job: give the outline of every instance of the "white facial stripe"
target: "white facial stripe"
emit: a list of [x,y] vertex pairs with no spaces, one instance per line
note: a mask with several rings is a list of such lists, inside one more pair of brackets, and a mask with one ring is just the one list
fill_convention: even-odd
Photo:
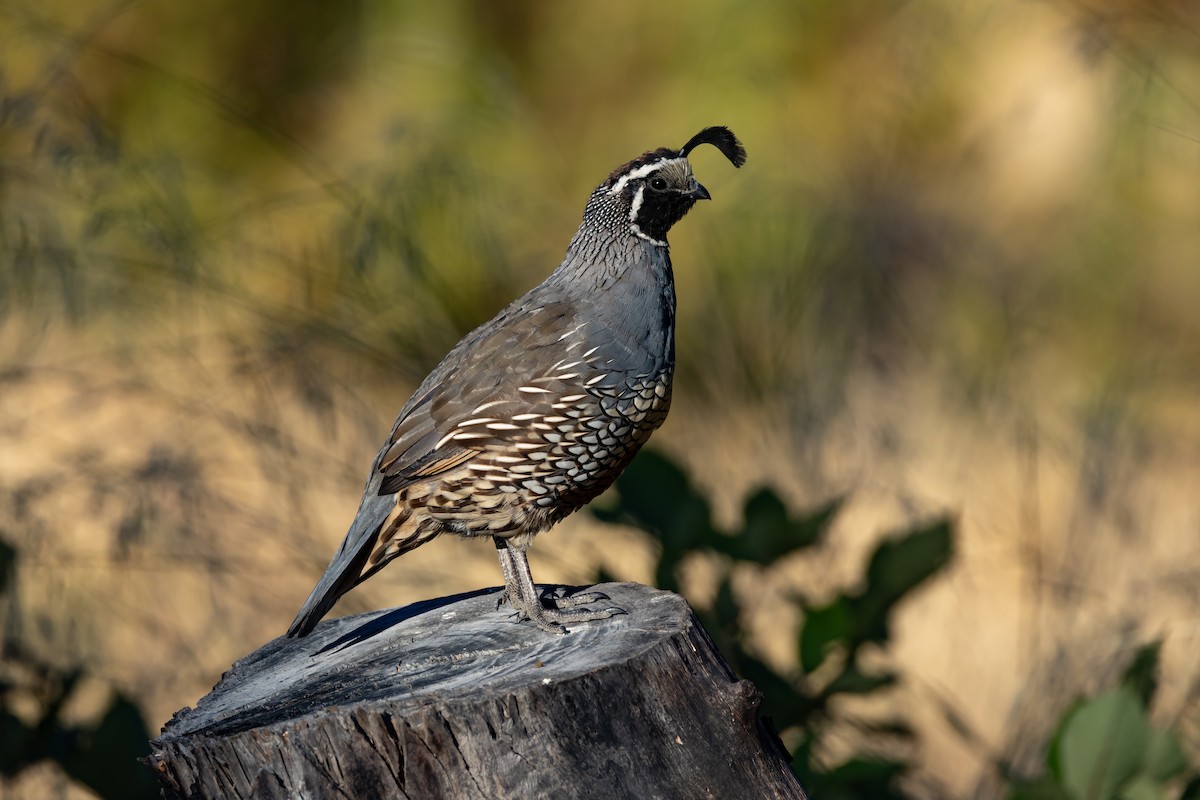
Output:
[[655,239],[642,231],[640,227],[637,223],[637,217],[644,200],[645,186],[639,186],[635,193],[629,212],[630,230],[635,235],[649,242],[658,246],[666,247],[666,242],[661,240]]
[[639,186],[635,194],[630,208],[629,217],[630,222],[636,223],[640,209],[644,200],[644,196],[645,186]]
[[636,223],[631,223],[630,228],[632,233],[640,238],[660,247],[666,247],[668,242],[656,239],[643,232]]
[[642,166],[622,176],[613,186],[609,191],[609,194],[614,195],[620,194],[627,183],[631,180],[642,178],[659,170],[669,164],[687,160],[682,158],[666,159],[653,162]]

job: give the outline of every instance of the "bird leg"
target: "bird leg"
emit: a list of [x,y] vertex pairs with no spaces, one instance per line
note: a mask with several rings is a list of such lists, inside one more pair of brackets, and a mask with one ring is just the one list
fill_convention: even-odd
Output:
[[504,595],[520,617],[531,621],[542,630],[551,633],[566,633],[565,624],[606,619],[627,612],[617,607],[598,609],[579,608],[580,605],[608,598],[601,593],[592,592],[566,597],[546,597],[546,601],[553,605],[545,605],[533,582],[525,550],[511,546],[505,538],[493,537],[506,586]]

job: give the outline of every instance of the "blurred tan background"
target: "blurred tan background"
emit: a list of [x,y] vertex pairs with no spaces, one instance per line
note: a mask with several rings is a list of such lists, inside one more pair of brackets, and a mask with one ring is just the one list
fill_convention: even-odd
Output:
[[[756,485],[773,485],[799,508],[845,493],[849,499],[823,547],[741,581],[762,655],[783,669],[796,663],[787,595],[819,597],[857,582],[870,546],[896,528],[945,512],[960,519],[956,563],[901,611],[896,650],[882,654],[905,678],[873,715],[906,714],[920,729],[921,796],[997,797],[990,760],[1042,740],[1073,698],[1108,681],[1139,642],[1164,638],[1158,719],[1180,729],[1194,764],[1200,755],[1200,5],[1180,0],[914,0],[910,2],[424,2],[3,0],[0,4],[0,535],[20,552],[5,628],[48,662],[86,668],[86,687],[68,711],[84,720],[115,690],[133,696],[155,727],[203,695],[230,663],[283,631],[349,525],[370,460],[407,395],[456,340],[557,266],[591,189],[617,165],[651,147],[679,145],[703,125],[728,124],[747,145],[749,164],[736,172],[711,148],[692,160],[713,198],[672,232],[680,308],[677,405],[652,444],[682,461],[726,515]],[[491,546],[443,539],[394,564],[338,606],[345,614],[501,583]],[[651,580],[651,542],[579,514],[539,541],[532,556],[538,581],[588,583],[600,566],[621,579]],[[46,767],[0,783],[7,796],[89,796]],[[693,603],[704,603],[713,590],[703,561],[691,566]],[[941,708],[954,708],[970,735],[947,724]]]

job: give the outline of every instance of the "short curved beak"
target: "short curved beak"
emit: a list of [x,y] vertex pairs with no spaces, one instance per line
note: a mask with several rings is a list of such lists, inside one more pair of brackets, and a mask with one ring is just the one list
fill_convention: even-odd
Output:
[[689,193],[693,200],[711,200],[711,196],[707,189],[703,185],[696,183],[694,189]]

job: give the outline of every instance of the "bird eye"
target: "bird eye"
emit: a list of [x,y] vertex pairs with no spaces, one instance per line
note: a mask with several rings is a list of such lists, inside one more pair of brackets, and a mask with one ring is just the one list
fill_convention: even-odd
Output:
[[664,191],[667,187],[667,182],[662,177],[656,177],[651,180],[649,184],[651,188],[657,191]]

